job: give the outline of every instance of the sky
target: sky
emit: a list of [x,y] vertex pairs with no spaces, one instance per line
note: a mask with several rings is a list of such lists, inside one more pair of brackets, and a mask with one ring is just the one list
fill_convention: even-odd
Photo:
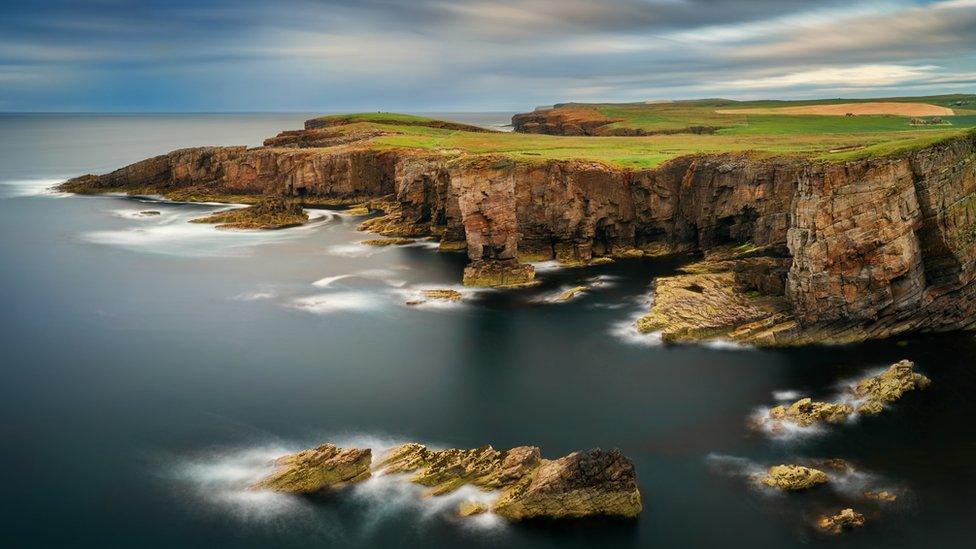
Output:
[[716,97],[739,99],[884,96],[976,92],[976,0],[888,1],[782,0],[315,0],[236,1],[0,0],[0,111],[103,112],[336,111],[517,111],[565,101],[627,101]]

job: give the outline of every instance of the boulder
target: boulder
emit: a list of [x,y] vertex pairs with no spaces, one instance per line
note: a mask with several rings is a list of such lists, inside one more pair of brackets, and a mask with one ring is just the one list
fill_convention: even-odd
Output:
[[514,260],[481,260],[472,262],[464,269],[463,284],[467,286],[498,287],[520,287],[535,284],[535,271],[533,266],[519,263]]
[[760,481],[763,485],[788,491],[796,491],[809,489],[827,482],[828,478],[826,474],[819,470],[799,465],[781,465],[768,468],[767,474],[761,477]]
[[308,220],[308,216],[300,204],[277,197],[270,197],[252,206],[224,211],[190,221],[194,223],[201,223],[216,224],[218,229],[280,229],[302,225]]

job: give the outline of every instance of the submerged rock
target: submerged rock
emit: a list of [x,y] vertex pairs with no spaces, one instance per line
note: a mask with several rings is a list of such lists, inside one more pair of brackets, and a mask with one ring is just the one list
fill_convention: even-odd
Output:
[[484,513],[489,510],[487,506],[481,503],[468,501],[465,501],[460,504],[458,508],[458,517],[466,517]]
[[816,525],[823,531],[833,534],[839,534],[844,530],[863,526],[866,521],[864,515],[850,508],[846,508],[833,515],[824,515],[819,518]]
[[828,479],[827,475],[823,472],[819,470],[799,465],[783,465],[781,464],[768,469],[767,474],[763,476],[759,479],[762,484],[771,487],[789,491],[805,490],[826,483]]
[[337,488],[366,479],[370,476],[371,449],[339,448],[331,444],[325,444],[319,447],[284,456],[275,460],[276,469],[271,475],[252,485],[252,489],[266,489],[281,492],[300,494],[311,494]]
[[885,490],[881,490],[879,491],[867,491],[863,492],[863,496],[866,498],[888,503],[896,501],[899,497],[897,495],[889,491]]
[[369,239],[361,241],[361,244],[369,246],[382,247],[394,245],[405,245],[414,243],[415,241],[409,238],[379,238],[377,239]]
[[473,261],[464,269],[463,284],[467,286],[500,287],[518,287],[527,286],[535,283],[535,270],[533,266],[516,262],[515,260],[493,261]]
[[884,405],[897,401],[908,391],[925,389],[931,384],[931,380],[925,376],[914,371],[915,364],[908,360],[903,360],[891,366],[879,375],[861,380],[853,387],[853,394],[866,400],[857,407],[857,412],[871,415],[878,414],[884,409]]
[[580,295],[585,293],[589,288],[586,286],[577,286],[566,290],[560,293],[555,299],[555,301],[560,302],[564,302],[569,301]]
[[156,216],[161,215],[161,211],[151,210],[146,210],[138,212],[138,215],[143,216]]
[[260,229],[267,230],[287,228],[302,225],[308,220],[308,216],[300,204],[288,201],[279,197],[270,197],[252,206],[224,211],[190,221],[194,223],[201,223],[216,224],[218,229]]
[[456,290],[450,289],[434,289],[430,290],[423,290],[421,293],[423,299],[413,299],[406,302],[407,305],[415,306],[423,304],[429,301],[441,301],[456,302],[462,300],[462,294]]

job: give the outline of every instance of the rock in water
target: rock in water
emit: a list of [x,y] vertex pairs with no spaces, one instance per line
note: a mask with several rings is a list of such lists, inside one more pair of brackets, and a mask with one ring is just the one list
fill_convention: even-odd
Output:
[[564,302],[569,301],[573,299],[579,295],[584,294],[588,290],[588,286],[577,286],[566,290],[560,293],[555,299],[555,301],[560,302]]
[[219,229],[263,229],[267,230],[287,228],[301,225],[308,220],[308,216],[300,204],[288,201],[279,197],[270,197],[257,204],[252,206],[219,212],[208,216],[191,220],[194,223],[201,223],[216,224]]
[[852,406],[845,404],[813,401],[809,398],[804,398],[797,401],[788,407],[778,406],[770,410],[769,415],[770,419],[789,421],[801,426],[807,426],[821,422],[836,424],[842,423],[854,410]]
[[382,458],[375,468],[385,473],[412,473],[410,481],[430,487],[428,495],[442,495],[468,484],[487,490],[502,490],[490,508],[493,512],[510,520],[520,520],[537,517],[562,518],[602,515],[634,517],[642,510],[642,504],[632,463],[617,450],[605,451],[597,449],[574,453],[557,460],[542,460],[538,448],[524,446],[505,451],[497,451],[489,446],[467,450],[458,449],[430,450],[420,444],[407,444],[393,449]]
[[370,476],[371,449],[339,448],[331,444],[325,444],[316,448],[306,450],[279,458],[274,463],[279,467],[272,474],[252,486],[252,489],[265,489],[282,492],[300,494],[310,494],[336,488],[366,479]]
[[760,482],[767,486],[792,491],[805,490],[827,482],[828,478],[826,474],[819,470],[798,465],[778,465],[770,468],[765,476],[760,478]]
[[914,363],[908,360],[903,360],[891,366],[879,375],[861,380],[856,385],[853,390],[855,395],[866,400],[856,408],[859,413],[874,415],[880,413],[886,404],[899,400],[906,392],[918,389],[925,389],[931,384],[931,380],[924,375],[914,372]]
[[597,515],[635,517],[642,511],[642,504],[632,463],[617,450],[605,451],[594,449],[575,453],[553,461],[545,461],[530,475],[526,475],[513,485],[505,489],[492,506],[494,512],[510,520],[520,520],[539,517],[556,518],[579,517]]
[[488,507],[485,505],[477,502],[465,501],[460,504],[458,508],[458,516],[462,517],[466,517],[484,513],[488,511]]
[[364,245],[378,247],[383,247],[397,245],[397,246],[413,244],[415,240],[408,238],[396,237],[398,238],[385,238],[369,239],[359,242]]
[[519,263],[513,260],[495,261],[482,260],[472,262],[465,268],[463,276],[463,283],[467,286],[500,287],[517,287],[530,285],[534,283],[535,271],[533,266]]
[[817,522],[817,526],[824,531],[833,534],[839,534],[845,529],[860,527],[864,525],[865,521],[865,517],[860,513],[850,508],[846,508],[833,515],[825,515],[820,517]]

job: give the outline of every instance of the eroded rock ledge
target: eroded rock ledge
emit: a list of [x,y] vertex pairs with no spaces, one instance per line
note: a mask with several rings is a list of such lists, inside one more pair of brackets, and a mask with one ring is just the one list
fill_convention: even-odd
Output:
[[457,514],[464,516],[490,511],[510,520],[537,518],[570,518],[596,515],[634,517],[642,511],[642,504],[632,463],[617,450],[605,451],[597,449],[573,453],[555,460],[542,459],[538,448],[525,446],[501,452],[492,448],[431,450],[420,444],[408,443],[389,450],[373,463],[370,449],[342,448],[329,444],[276,459],[277,470],[251,487],[300,494],[311,494],[340,488],[376,475],[408,475],[408,481],[426,487],[426,496],[433,497],[450,493],[467,484],[496,495],[489,508],[477,502],[462,502]]
[[[326,127],[289,132],[268,140],[265,147],[207,147],[178,150],[106,174],[74,178],[61,186],[62,191],[156,193],[183,200],[253,201],[265,196],[280,196],[308,206],[365,205],[386,215],[369,221],[368,229],[390,237],[437,237],[445,250],[465,250],[474,263],[472,283],[509,285],[531,281],[530,269],[519,262],[555,259],[568,264],[586,264],[597,258],[704,252],[707,265],[659,284],[653,317],[641,326],[675,340],[721,337],[761,345],[789,345],[816,342],[848,342],[918,330],[952,330],[976,328],[976,149],[975,133],[895,156],[836,164],[816,163],[798,158],[733,153],[679,157],[652,169],[630,170],[584,161],[515,162],[508,158],[441,151],[372,148],[373,128],[342,133]],[[697,303],[714,313],[689,318],[687,307],[668,295],[684,298],[698,294]]]

